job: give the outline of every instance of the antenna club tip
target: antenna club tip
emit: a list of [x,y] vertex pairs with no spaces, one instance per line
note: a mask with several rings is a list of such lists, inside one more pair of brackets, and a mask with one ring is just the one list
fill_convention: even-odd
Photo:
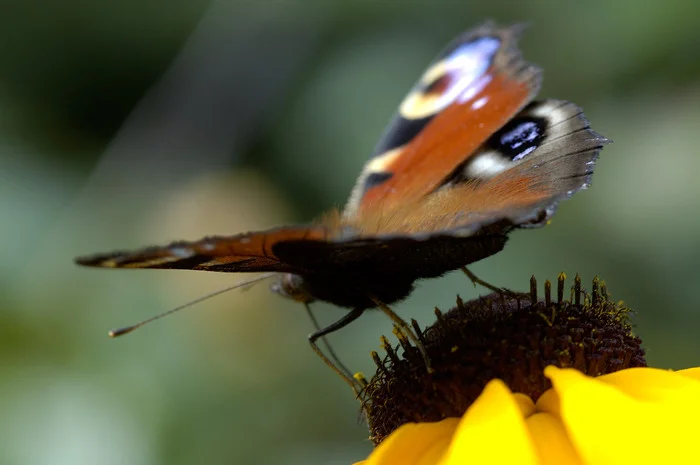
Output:
[[113,329],[108,332],[109,337],[111,338],[115,338],[129,333],[138,328],[141,325],[133,325],[135,326],[131,326],[117,329]]

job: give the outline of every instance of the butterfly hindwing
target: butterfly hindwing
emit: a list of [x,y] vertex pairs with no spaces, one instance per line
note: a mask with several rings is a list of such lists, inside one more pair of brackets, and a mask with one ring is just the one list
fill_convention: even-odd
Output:
[[[468,195],[463,195],[461,202],[465,210],[475,212],[496,219],[505,218],[520,226],[529,226],[543,224],[552,216],[558,202],[569,197],[579,190],[588,187],[599,152],[608,140],[591,129],[581,109],[573,103],[551,99],[531,103],[502,129],[496,132],[482,148],[461,167],[461,171],[455,174],[462,185],[474,186]],[[542,218],[533,224],[533,218]],[[457,191],[454,196],[465,194]]]

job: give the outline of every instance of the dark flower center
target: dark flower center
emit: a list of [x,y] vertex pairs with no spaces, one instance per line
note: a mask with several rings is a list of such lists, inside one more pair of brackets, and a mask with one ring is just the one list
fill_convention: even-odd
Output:
[[535,400],[552,385],[542,372],[547,365],[575,368],[590,376],[597,376],[631,367],[646,366],[641,340],[633,335],[629,321],[630,311],[623,303],[610,301],[606,288],[595,278],[590,295],[581,289],[581,278],[577,275],[568,300],[564,298],[565,276],[561,274],[558,281],[556,301],[551,298],[551,284],[546,281],[544,299],[538,299],[536,280],[532,277],[530,293],[515,296],[495,293],[465,303],[458,297],[456,306],[444,314],[436,308],[437,322],[422,331],[414,321],[414,329],[428,352],[434,372],[429,374],[419,351],[402,333],[395,331],[399,339],[401,354],[383,338],[383,345],[386,355],[382,360],[376,352],[371,353],[379,369],[361,393],[369,424],[371,439],[377,444],[400,425],[410,422],[425,422],[438,421],[448,417],[461,417],[489,381],[495,378],[503,380],[513,392],[523,393]]

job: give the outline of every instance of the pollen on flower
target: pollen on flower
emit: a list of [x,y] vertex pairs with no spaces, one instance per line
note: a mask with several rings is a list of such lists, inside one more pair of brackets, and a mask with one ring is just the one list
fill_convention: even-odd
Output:
[[563,273],[558,277],[555,299],[549,280],[544,284],[544,298],[540,299],[535,278],[530,279],[530,293],[514,296],[496,293],[464,303],[458,296],[455,308],[444,313],[435,308],[436,323],[423,330],[413,320],[413,329],[430,357],[432,372],[428,372],[420,352],[399,329],[393,330],[400,343],[394,348],[384,336],[380,344],[386,354],[382,359],[376,351],[371,354],[378,369],[361,394],[370,429],[370,437],[376,445],[395,429],[405,423],[438,421],[448,417],[461,417],[489,381],[495,378],[503,380],[513,392],[525,394],[535,401],[552,385],[542,372],[547,365],[574,368],[590,376],[597,376],[626,368],[647,366],[640,340],[632,334],[629,309],[621,302],[610,300],[605,284],[594,278],[590,293],[583,291],[580,276],[576,277],[567,300],[564,295],[566,277]]

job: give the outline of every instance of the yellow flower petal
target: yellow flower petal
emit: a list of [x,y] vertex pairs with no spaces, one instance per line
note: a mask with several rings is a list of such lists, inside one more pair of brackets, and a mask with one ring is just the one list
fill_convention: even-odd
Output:
[[554,416],[548,413],[536,413],[525,420],[537,449],[541,465],[577,465],[582,463],[567,434],[566,429],[560,418]]
[[696,380],[689,376],[684,376],[674,371],[652,368],[632,368],[601,376],[595,379],[619,388],[629,395],[640,401],[658,402],[663,401],[680,401],[685,402],[691,400],[696,396],[700,387],[700,380]]
[[700,380],[700,367],[693,367],[695,368],[690,368],[677,371],[679,374],[698,380]]
[[525,421],[520,403],[501,380],[494,380],[489,382],[480,396],[469,408],[459,424],[455,436],[449,449],[439,464],[446,465],[481,464],[498,463],[533,465],[538,463],[537,454]]
[[455,430],[460,422],[459,418],[449,418],[439,422],[431,423],[409,423],[401,426],[389,435],[372,453],[368,459],[357,464],[370,465],[434,465],[439,462],[452,440]]
[[[560,404],[559,409],[570,438],[584,463],[595,464],[642,463],[698,463],[698,457],[691,459],[688,455],[691,445],[695,444],[697,434],[695,425],[700,414],[700,384],[688,377],[663,370],[643,369],[646,373],[635,370],[624,370],[632,373],[598,378],[590,378],[573,369],[559,369],[549,366],[544,373],[551,379]],[[684,402],[673,399],[672,391],[680,392]],[[634,383],[646,382],[644,389]],[[687,379],[686,383],[679,382],[683,378]]]
[[532,415],[536,412],[536,408],[534,403],[530,397],[524,394],[520,393],[514,393],[513,396],[519,407],[521,411],[523,416],[526,418]]
[[588,377],[575,370],[549,367],[544,372],[552,380],[553,388],[543,394],[535,405],[529,398],[521,394],[512,394],[501,380],[492,380],[461,420],[449,419],[436,423],[404,425],[389,436],[371,455],[369,459],[356,465],[453,465],[491,463],[560,465],[700,463],[700,455],[694,452],[697,422],[700,417],[700,368],[677,371],[643,368],[629,369],[595,378]]
[[560,400],[557,391],[553,389],[549,389],[542,394],[536,403],[536,411],[541,412],[548,413],[554,416],[554,417],[561,418],[560,407]]

